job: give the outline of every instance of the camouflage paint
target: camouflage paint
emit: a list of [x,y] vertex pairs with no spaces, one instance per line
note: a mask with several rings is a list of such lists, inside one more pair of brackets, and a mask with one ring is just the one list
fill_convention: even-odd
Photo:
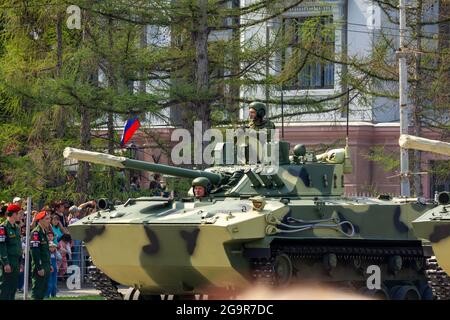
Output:
[[[234,198],[207,202],[174,202],[165,207],[158,207],[151,213],[144,207],[152,206],[151,201],[139,201],[126,207],[119,206],[112,212],[101,212],[100,217],[90,216],[70,226],[70,230],[76,239],[84,240],[95,264],[107,275],[119,283],[138,288],[143,294],[160,293],[180,294],[206,292],[215,288],[243,288],[250,285],[249,263],[248,256],[256,248],[260,249],[269,248],[271,241],[278,239],[349,239],[346,235],[330,228],[319,228],[293,233],[283,233],[283,228],[270,237],[265,233],[268,225],[277,226],[277,221],[287,223],[287,217],[305,220],[331,219],[351,221],[355,228],[355,234],[351,239],[417,241],[411,229],[411,222],[427,210],[429,206],[408,203],[402,204],[374,199],[359,199],[349,201],[333,198],[323,198],[324,205],[318,206],[314,199],[292,199],[287,205],[276,199],[268,199],[263,211],[252,210],[251,200]],[[116,210],[125,213],[119,218],[109,218]],[[166,211],[173,212],[165,215]],[[255,244],[261,241],[259,246]]]
[[432,246],[434,254],[440,266],[444,269],[447,274],[450,274],[450,205],[441,205],[429,211],[413,222],[414,230],[418,237],[422,238],[430,242]]
[[[305,162],[279,166],[278,177],[283,181],[282,185],[270,187],[255,187],[244,173],[237,179],[230,179],[233,173],[256,168],[249,165],[213,167],[206,170],[208,176],[216,177],[220,183],[217,190],[212,192],[211,199],[192,202],[175,201],[158,197],[131,199],[127,204],[86,217],[69,227],[74,238],[85,242],[94,262],[105,274],[119,283],[137,288],[144,294],[160,293],[173,294],[204,293],[211,289],[231,287],[242,288],[251,285],[250,257],[269,256],[272,243],[287,240],[295,244],[304,241],[326,240],[331,244],[343,240],[359,242],[372,241],[392,245],[409,244],[420,247],[420,241],[413,231],[411,222],[436,206],[432,204],[421,204],[415,199],[400,199],[382,200],[370,198],[346,198],[342,196],[344,163]],[[349,280],[353,277],[363,277],[343,267],[336,278],[326,275],[325,279]],[[262,210],[254,210],[251,197],[262,196],[266,203]],[[164,170],[167,174],[181,172],[165,165]],[[195,175],[197,171],[185,169],[180,174]],[[143,163],[133,163],[145,170]],[[154,164],[151,170],[157,170],[158,165]]]

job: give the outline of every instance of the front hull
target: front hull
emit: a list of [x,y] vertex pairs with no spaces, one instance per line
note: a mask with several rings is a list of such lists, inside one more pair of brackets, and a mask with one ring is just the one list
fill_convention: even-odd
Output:
[[[231,199],[189,209],[178,206],[175,212],[160,211],[152,201],[150,211],[143,203],[131,208],[126,207],[86,218],[70,226],[70,231],[74,238],[84,241],[95,265],[109,277],[121,284],[136,288],[144,295],[161,294],[175,294],[216,293],[222,288],[244,289],[253,284],[253,277],[257,274],[254,263],[278,252],[272,251],[272,243],[290,243],[287,252],[293,253],[291,261],[299,259],[300,265],[294,264],[295,270],[302,270],[297,276],[309,278],[313,271],[319,271],[320,279],[328,281],[346,281],[351,280],[364,281],[364,274],[347,263],[353,259],[363,260],[374,254],[368,261],[378,261],[377,251],[404,245],[421,247],[413,232],[411,222],[430,208],[422,205],[381,203],[376,205],[360,202],[354,204],[332,201],[320,207],[314,200],[293,200],[288,205],[276,200],[267,201],[263,211],[254,211],[247,200]],[[329,245],[335,245],[339,242],[351,251],[336,252],[341,270],[332,276],[324,268],[322,256],[330,250]],[[304,257],[301,251],[306,242],[312,242],[320,254],[316,257],[318,265],[303,267],[303,260],[308,260],[308,254]],[[380,248],[371,253],[364,253],[374,242],[379,243]],[[414,279],[406,269],[404,275],[398,274],[394,278]],[[421,253],[405,259],[422,260]],[[393,251],[389,249],[384,258],[388,262]],[[121,217],[114,217],[114,213],[126,213]],[[347,221],[347,225],[337,225],[339,221]],[[304,228],[313,223],[315,227]],[[363,259],[356,259],[359,254]],[[233,208],[227,212],[226,208]],[[298,219],[293,221],[288,218]]]
[[[249,268],[248,262],[240,255],[232,252],[233,242],[226,228],[197,225],[159,225],[125,224],[108,224],[101,226],[92,226],[80,225],[75,232],[88,233],[97,228],[98,235],[85,242],[88,250],[93,259],[94,264],[102,270],[105,274],[119,283],[137,288],[144,293],[165,293],[176,294],[204,292],[208,292],[211,288],[235,286],[246,286],[249,282],[248,272]],[[240,272],[235,269],[238,264]]]
[[450,274],[450,215],[442,215],[447,212],[443,210],[443,205],[429,211],[417,219],[412,223],[416,234],[419,237],[425,239],[431,243],[433,250],[440,267],[448,274]]

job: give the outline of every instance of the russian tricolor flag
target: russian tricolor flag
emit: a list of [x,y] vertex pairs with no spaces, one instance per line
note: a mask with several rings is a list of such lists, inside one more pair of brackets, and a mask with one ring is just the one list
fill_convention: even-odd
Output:
[[138,119],[136,118],[132,118],[134,119],[129,119],[126,123],[124,128],[121,140],[121,145],[122,147],[131,139],[135,132],[140,126],[140,123]]

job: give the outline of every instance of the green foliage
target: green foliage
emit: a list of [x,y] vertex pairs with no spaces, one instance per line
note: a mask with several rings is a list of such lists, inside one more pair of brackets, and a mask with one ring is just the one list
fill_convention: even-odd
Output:
[[184,197],[188,195],[188,192],[191,187],[192,179],[182,178],[165,177],[166,183],[167,181],[167,186],[166,188],[168,192],[173,191],[174,191],[176,196],[180,197]]
[[[10,8],[3,12],[0,39],[0,115],[4,121],[1,126],[0,143],[1,197],[8,198],[17,195],[29,195],[44,202],[60,198],[75,200],[112,196],[121,200],[131,195],[119,189],[119,184],[114,184],[105,170],[92,170],[88,194],[80,194],[77,190],[77,182],[65,168],[62,152],[65,147],[80,145],[80,105],[88,108],[92,123],[101,123],[107,110],[126,117],[130,112],[139,113],[145,112],[159,114],[161,97],[156,93],[134,93],[129,90],[129,82],[138,77],[145,63],[154,65],[160,61],[154,58],[154,53],[136,45],[142,32],[142,26],[118,21],[111,22],[99,15],[83,21],[89,29],[88,37],[82,38],[80,31],[66,29],[65,22],[67,5],[65,1],[55,0],[48,7],[37,1],[28,1],[28,6],[19,6],[15,0],[7,1],[3,5]],[[92,139],[92,147],[105,151],[107,142],[103,139]],[[105,84],[98,83],[95,78],[100,68],[105,75]],[[62,38],[58,38],[56,26],[60,18]],[[59,40],[62,51],[56,49]],[[115,134],[115,146],[119,139]],[[118,1],[107,1],[111,4]]]
[[[396,86],[385,85],[385,80],[396,81],[395,41],[390,37],[381,35],[370,57],[336,57],[334,46],[329,46],[340,23],[324,24],[321,18],[307,19],[300,29],[275,30],[269,41],[258,32],[249,32],[264,25],[267,18],[253,15],[265,11],[278,19],[286,9],[302,1],[257,1],[240,8],[226,8],[217,0],[208,1],[206,39],[215,31],[228,31],[229,38],[206,42],[207,78],[200,86],[198,66],[203,55],[198,52],[201,29],[201,11],[196,0],[174,1],[159,0],[147,1],[131,1],[111,0],[99,1],[75,0],[70,2],[83,8],[82,30],[69,30],[65,25],[67,2],[63,0],[37,1],[3,0],[0,19],[0,195],[5,198],[27,194],[45,202],[57,198],[81,199],[109,196],[120,200],[133,195],[127,192],[129,173],[123,177],[115,170],[115,181],[110,178],[109,169],[91,165],[86,194],[75,191],[84,181],[75,180],[65,166],[61,151],[67,146],[81,146],[102,151],[119,148],[117,131],[111,148],[106,137],[91,136],[95,129],[106,131],[107,115],[113,114],[116,124],[131,115],[138,115],[141,119],[148,116],[162,116],[164,108],[175,107],[173,114],[181,114],[179,121],[183,126],[190,126],[193,120],[199,119],[211,125],[227,122],[236,125],[239,103],[246,102],[241,91],[266,88],[271,95],[297,76],[307,64],[326,61],[348,66],[348,72],[341,75],[357,95],[362,109],[372,102],[373,97],[397,98]],[[420,95],[423,108],[419,110],[423,124],[448,132],[448,122],[442,121],[449,107],[448,96],[450,51],[444,47],[438,52],[423,49]],[[285,100],[285,104],[299,107],[290,116],[340,110],[342,97],[337,94],[323,101],[313,96],[296,96]],[[370,160],[379,161],[387,171],[398,169],[398,156],[376,147],[369,156]],[[161,35],[152,37],[150,42],[143,46],[143,29],[145,25],[162,28],[162,34],[170,32],[170,41],[155,42]],[[282,70],[269,58],[285,50],[287,46],[292,46],[292,54],[285,62]],[[180,179],[169,179],[168,189],[186,193],[191,183]],[[224,21],[240,17],[239,25],[225,26]],[[151,130],[141,130],[166,149]],[[265,63],[281,73],[267,76]],[[281,104],[277,96],[268,100],[275,106]],[[89,116],[87,129],[81,125]],[[292,37],[302,38],[293,45]],[[57,29],[58,21],[62,27],[59,34]],[[152,88],[147,93],[143,87]]]
[[386,172],[392,172],[399,169],[400,164],[398,152],[386,149],[384,146],[375,146],[370,149],[370,153],[364,156],[369,160],[377,162],[383,169]]
[[435,185],[444,184],[449,181],[450,177],[450,162],[448,161],[443,160],[439,161],[439,160],[433,162],[431,167],[429,171],[430,174],[433,175],[435,181]]

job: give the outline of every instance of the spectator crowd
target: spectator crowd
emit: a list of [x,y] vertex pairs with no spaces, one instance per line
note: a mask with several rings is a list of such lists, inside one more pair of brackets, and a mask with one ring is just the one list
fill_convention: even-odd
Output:
[[[51,218],[51,223],[47,230],[45,230],[47,236],[52,270],[48,283],[48,287],[46,297],[55,297],[58,291],[57,287],[58,281],[65,281],[68,275],[67,270],[70,265],[76,265],[81,268],[82,258],[82,245],[81,241],[72,239],[68,227],[80,219],[97,211],[97,206],[95,201],[91,201],[77,205],[70,201],[66,200],[60,200],[44,206],[40,212],[45,211]],[[24,279],[24,271],[23,265],[25,261],[26,239],[26,204],[21,197],[15,197],[12,202],[1,201],[0,220],[0,226],[7,220],[6,214],[8,206],[15,205],[20,206],[19,218],[16,223],[19,227],[22,246],[22,260],[20,270],[19,282],[17,290],[23,293]],[[32,215],[30,229],[30,234],[37,224],[36,217],[39,211],[33,210]],[[30,256],[30,278],[31,276],[31,254]]]
[[[80,269],[84,267],[83,260],[84,259],[81,240],[72,239],[68,226],[97,211],[97,201],[90,201],[76,205],[70,200],[58,200],[31,211],[30,234],[30,257],[29,262],[30,278],[28,283],[32,286],[32,295],[34,299],[42,299],[46,297],[55,297],[58,291],[58,282],[65,282],[71,271],[67,271],[71,265],[77,265]],[[26,246],[26,221],[27,215],[26,202],[21,197],[15,197],[11,202],[1,201],[0,206],[0,299],[14,299],[16,291],[23,292],[24,282],[24,270]],[[151,176],[149,187],[149,195],[160,197],[174,197],[174,192],[168,192],[165,183],[158,172]],[[130,183],[130,192],[141,192],[140,176],[132,176]],[[46,268],[41,264],[46,262]]]

